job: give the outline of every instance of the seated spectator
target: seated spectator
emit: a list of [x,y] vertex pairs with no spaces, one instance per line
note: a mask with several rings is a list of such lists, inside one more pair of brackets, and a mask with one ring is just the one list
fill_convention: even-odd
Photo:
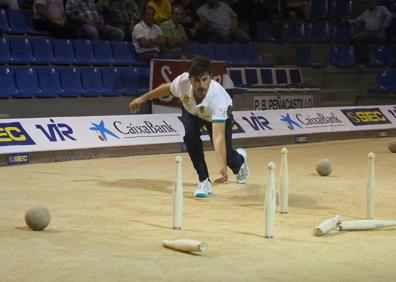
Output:
[[162,23],[160,27],[162,31],[162,33],[165,38],[167,42],[166,46],[163,49],[165,53],[162,57],[173,58],[180,58],[182,49],[188,45],[189,41],[187,37],[183,27],[181,24],[184,14],[184,10],[182,6],[178,5],[174,5],[172,8],[172,15],[171,19]]
[[368,8],[360,16],[348,22],[357,26],[363,23],[364,25],[364,31],[354,34],[353,39],[354,40],[362,42],[373,41],[384,41],[386,37],[386,29],[390,26],[392,19],[392,15],[386,7],[377,5],[376,0],[368,0]]
[[155,13],[154,9],[150,7],[146,7],[143,12],[142,19],[139,23],[134,26],[132,34],[132,41],[136,51],[138,59],[144,61],[149,61],[160,56],[160,47],[164,47],[166,44],[166,40],[162,33],[161,29],[158,25],[154,23],[154,17]]
[[122,29],[108,25],[104,21],[103,17],[99,14],[96,6],[94,0],[67,0],[66,5],[66,13],[77,34],[81,37],[91,39],[97,39],[102,38],[110,40],[117,40],[119,41],[124,39],[124,33]]
[[133,0],[104,0],[102,8],[102,13],[106,22],[112,26],[122,29],[124,32],[125,36],[130,38],[134,25],[140,21],[140,11],[137,3]]
[[288,0],[286,1],[286,5],[285,12],[286,10],[286,15],[285,15],[287,19],[293,21],[298,19],[301,18],[305,20],[309,20],[310,18],[310,5],[308,0]]
[[193,3],[192,0],[175,0],[172,5],[180,5],[182,6],[184,11],[184,15],[181,23],[183,26],[186,34],[189,39],[190,40],[194,40],[198,26],[199,22],[198,17],[196,13],[196,8]]
[[8,6],[9,9],[19,9],[19,5],[17,0],[0,0],[0,4],[1,6],[5,5],[3,6]]
[[207,40],[220,43],[228,43],[232,41],[244,44],[248,43],[250,41],[250,37],[244,32],[238,28],[237,21],[238,23],[237,17],[234,11],[226,4],[222,2],[215,0],[206,0],[206,3],[197,10],[197,14],[200,20],[200,35],[204,34],[207,36]]
[[157,25],[159,25],[165,21],[169,20],[171,17],[171,1],[169,0],[149,0],[145,6],[150,7],[154,9],[155,13],[154,20]]
[[32,24],[35,29],[43,31],[47,31],[51,33],[56,37],[63,38],[71,38],[72,34],[70,26],[67,22],[65,17],[63,0],[34,0],[33,11],[33,15]]

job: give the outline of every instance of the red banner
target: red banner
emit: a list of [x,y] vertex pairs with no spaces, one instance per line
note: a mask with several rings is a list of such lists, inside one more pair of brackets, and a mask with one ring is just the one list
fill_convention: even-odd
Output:
[[[188,60],[172,60],[156,59],[151,61],[150,70],[150,90],[155,88],[164,83],[168,83],[173,81],[177,76],[187,71],[189,62]],[[217,61],[212,61],[213,73],[213,79],[215,80],[224,86],[225,76],[227,73],[225,62]],[[180,105],[179,99],[174,99],[174,97],[170,95],[170,96],[156,100],[154,104],[159,104],[169,106],[179,107]]]

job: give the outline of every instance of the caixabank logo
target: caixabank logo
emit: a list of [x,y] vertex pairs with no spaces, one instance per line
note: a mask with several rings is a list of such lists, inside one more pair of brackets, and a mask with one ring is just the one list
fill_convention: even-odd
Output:
[[34,145],[36,144],[28,134],[19,122],[12,122],[8,123],[0,123],[0,146],[30,145]]
[[389,124],[391,123],[388,119],[382,112],[379,108],[358,108],[356,109],[340,109],[343,113],[349,120],[353,125],[357,126],[372,125],[385,124]]

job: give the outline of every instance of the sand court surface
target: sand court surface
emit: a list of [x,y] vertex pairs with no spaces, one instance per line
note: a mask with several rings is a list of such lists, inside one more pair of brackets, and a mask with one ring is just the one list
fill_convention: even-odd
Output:
[[[289,214],[280,214],[277,204],[274,239],[264,239],[264,203],[269,161],[276,163],[276,190],[279,197],[279,172],[282,146],[247,148],[251,176],[247,184],[237,184],[232,173],[227,184],[214,185],[214,195],[207,199],[194,199],[192,193],[196,186],[197,178],[187,153],[32,164],[12,167],[0,167],[0,281],[305,281],[396,281],[396,226],[372,231],[342,232],[334,230],[324,237],[315,237],[312,232],[319,223],[338,214],[346,220],[364,219],[366,215],[366,190],[369,152],[375,152],[376,184],[376,203],[375,216],[379,219],[396,219],[396,154],[389,153],[387,146],[391,138],[381,138],[288,145],[289,183]],[[175,158],[182,155],[184,198],[183,229],[179,231],[172,229],[172,193],[175,177]],[[161,247],[162,239],[200,239],[208,244],[208,251],[203,254],[186,254]],[[46,206],[51,214],[51,222],[45,230],[33,232],[25,225],[24,218],[27,209],[38,204]],[[324,158],[332,160],[333,172],[329,177],[319,177],[315,168],[317,161]],[[214,152],[209,150],[205,155],[212,178],[217,174],[217,167]]]

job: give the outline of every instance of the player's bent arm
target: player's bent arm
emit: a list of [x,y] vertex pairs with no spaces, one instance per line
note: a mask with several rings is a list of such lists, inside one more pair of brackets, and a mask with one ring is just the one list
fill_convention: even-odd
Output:
[[129,108],[134,112],[138,111],[140,108],[141,104],[149,100],[151,100],[159,98],[166,97],[170,95],[170,89],[171,83],[165,83],[167,84],[162,84],[156,88],[135,99],[129,104]]
[[226,152],[225,131],[225,121],[223,122],[213,122],[212,125],[213,143],[215,154],[221,170],[224,170],[226,173]]

